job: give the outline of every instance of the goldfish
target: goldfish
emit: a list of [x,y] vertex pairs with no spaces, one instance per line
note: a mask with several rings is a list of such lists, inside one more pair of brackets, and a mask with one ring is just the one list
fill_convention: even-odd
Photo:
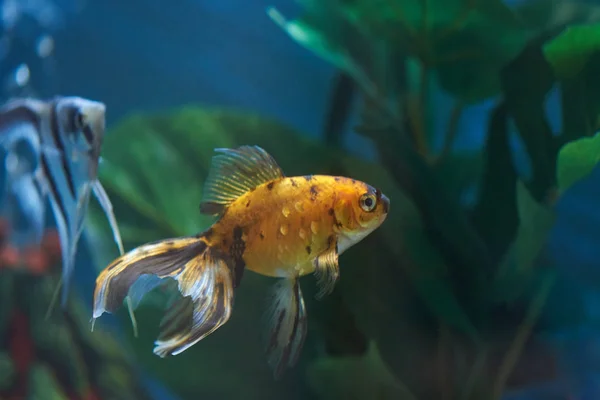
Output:
[[286,177],[274,158],[261,147],[246,145],[234,149],[215,148],[200,205],[200,213],[216,217],[215,221],[208,229],[192,236],[165,239],[141,245],[114,260],[97,277],[93,303],[93,322],[106,312],[116,312],[128,294],[137,306],[144,295],[167,280],[175,280],[181,296],[170,306],[162,320],[159,336],[155,342],[154,353],[161,357],[180,354],[225,324],[232,313],[236,288],[240,285],[245,270],[276,279],[271,293],[266,330],[266,359],[276,378],[287,368],[292,368],[297,361],[307,333],[307,315],[299,278],[314,273],[319,290],[317,296],[320,300],[333,290],[339,277],[339,256],[379,227],[386,219],[391,203],[381,191],[363,182],[344,177],[317,175]]
[[[123,249],[121,238],[110,200],[98,178],[98,168],[105,127],[105,104],[75,96],[58,96],[49,100],[40,100],[32,98],[20,98],[12,99],[0,107],[0,147],[3,151],[6,176],[4,190],[5,197],[12,198],[25,212],[25,217],[33,227],[35,243],[40,241],[44,230],[46,198],[48,200],[59,232],[62,260],[62,275],[56,294],[62,283],[63,289],[61,304],[65,307],[68,296],[68,290],[73,271],[77,245],[84,228],[84,220],[91,193],[96,197],[110,224],[114,239],[122,255]],[[18,152],[24,147],[28,149],[29,159]]]

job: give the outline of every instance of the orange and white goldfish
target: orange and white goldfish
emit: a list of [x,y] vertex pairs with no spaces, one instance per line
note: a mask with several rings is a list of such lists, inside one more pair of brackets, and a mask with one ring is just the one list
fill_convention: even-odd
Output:
[[299,277],[314,273],[320,288],[318,299],[332,291],[339,276],[338,256],[383,224],[389,211],[390,201],[383,193],[367,184],[350,178],[318,175],[286,177],[274,159],[259,146],[242,146],[236,149],[217,149],[206,182],[200,208],[201,213],[218,217],[215,223],[205,231],[194,236],[161,240],[135,248],[112,262],[97,278],[94,296],[93,321],[106,312],[114,312],[129,294],[137,305],[143,295],[156,286],[148,277],[174,278],[183,297],[174,303],[161,322],[161,331],[153,353],[162,357],[181,353],[226,323],[232,312],[235,288],[239,286],[245,269],[266,276],[280,278],[274,287],[268,332],[267,357],[276,377],[296,363],[306,335],[306,313]]

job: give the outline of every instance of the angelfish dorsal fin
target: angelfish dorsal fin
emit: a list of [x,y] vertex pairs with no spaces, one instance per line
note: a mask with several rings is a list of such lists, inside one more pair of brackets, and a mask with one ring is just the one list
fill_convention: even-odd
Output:
[[221,214],[226,207],[242,195],[265,183],[284,177],[284,173],[273,158],[265,150],[258,146],[242,146],[234,149],[217,148],[214,152],[221,153],[213,157],[208,176],[205,182],[203,196],[200,206],[200,212],[204,214],[213,215]]

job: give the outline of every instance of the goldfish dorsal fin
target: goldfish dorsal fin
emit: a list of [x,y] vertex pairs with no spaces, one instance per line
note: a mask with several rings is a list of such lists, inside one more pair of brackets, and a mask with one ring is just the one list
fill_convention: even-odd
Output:
[[235,149],[218,148],[214,150],[219,154],[213,157],[208,176],[205,182],[203,197],[200,206],[200,213],[212,215],[219,214],[230,204],[238,198],[251,191],[258,186],[284,177],[284,173],[273,158],[263,149],[258,146],[242,146]]

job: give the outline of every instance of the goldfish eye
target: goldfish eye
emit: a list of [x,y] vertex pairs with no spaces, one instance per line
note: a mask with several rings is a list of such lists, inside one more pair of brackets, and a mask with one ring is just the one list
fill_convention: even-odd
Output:
[[361,209],[365,211],[366,212],[370,212],[374,210],[376,206],[377,201],[375,195],[374,195],[370,193],[365,193],[360,197],[359,202]]

